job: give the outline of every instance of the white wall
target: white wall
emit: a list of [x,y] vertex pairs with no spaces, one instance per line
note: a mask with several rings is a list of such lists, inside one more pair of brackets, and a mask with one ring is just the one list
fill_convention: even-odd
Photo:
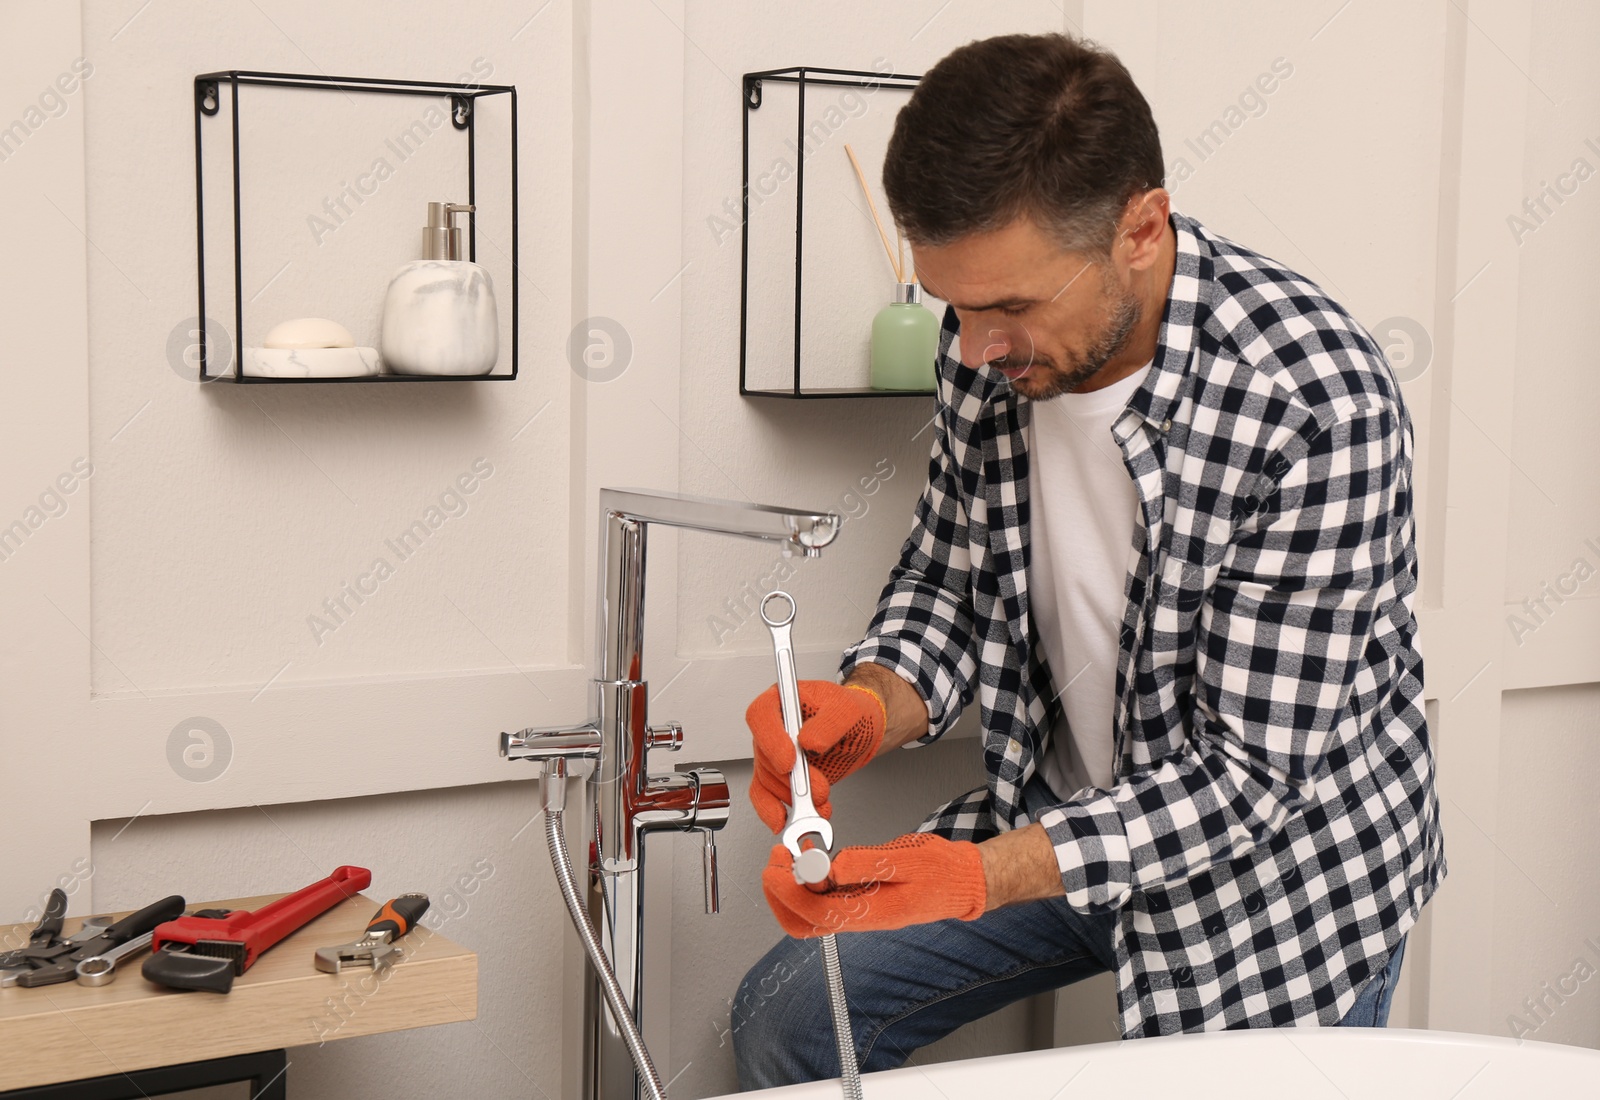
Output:
[[[1511,362],[1513,405],[1497,436],[1509,466],[1504,587],[1492,595],[1505,601],[1497,622],[1513,691],[1504,694],[1494,822],[1495,839],[1494,962],[1486,1030],[1600,1047],[1600,987],[1571,978],[1578,960],[1600,970],[1600,898],[1595,870],[1600,825],[1592,792],[1600,764],[1600,597],[1600,478],[1585,413],[1600,401],[1600,384],[1591,368],[1600,321],[1591,305],[1600,269],[1600,78],[1584,50],[1600,36],[1600,14],[1590,5],[1538,4],[1528,20],[1522,66],[1524,151],[1506,203],[1486,214],[1515,257],[1519,277],[1504,318],[1516,328],[1516,355]],[[1532,215],[1521,205],[1550,183],[1562,191]],[[1505,393],[1505,362],[1498,362],[1496,389]],[[1525,1006],[1531,996],[1540,1007],[1537,1016]],[[1525,601],[1543,598],[1531,613]],[[1557,994],[1547,1001],[1541,982]]]
[[[239,685],[285,684],[564,663],[569,641],[547,610],[562,605],[570,575],[564,530],[544,517],[565,506],[571,448],[568,378],[540,365],[559,361],[569,309],[570,100],[567,11],[551,10],[513,42],[513,10],[442,22],[425,36],[352,17],[329,19],[324,4],[266,6],[154,5],[117,34],[132,12],[114,3],[87,6],[83,46],[96,71],[85,87],[89,189],[91,432],[98,443],[93,564],[96,694],[122,694]],[[529,109],[522,110],[523,376],[516,385],[198,387],[179,377],[164,355],[129,355],[130,346],[166,350],[169,333],[195,314],[192,75],[231,67],[517,84]],[[384,143],[434,102],[248,87],[240,95],[246,343],[285,317],[331,314],[372,345],[388,275],[415,254],[428,198],[465,200],[465,135],[443,126],[406,162]],[[387,546],[482,457],[494,472],[409,560]],[[487,194],[504,183],[485,167],[478,252],[503,297],[502,318],[509,328],[509,219]],[[330,220],[320,201],[381,159],[394,171],[373,196],[320,238],[307,227],[311,214]],[[341,624],[322,604],[381,558],[396,571]],[[229,236],[227,174],[208,178],[208,243]],[[207,147],[225,151],[227,118],[206,122]],[[501,154],[508,137],[485,119],[479,141]],[[211,297],[207,311],[231,329],[231,305]],[[533,429],[511,438],[546,403],[552,403]],[[212,268],[210,291],[232,281]]]
[[[581,719],[591,647],[595,493],[601,485],[636,484],[845,512],[840,544],[784,582],[801,602],[805,674],[824,676],[865,624],[925,471],[927,399],[782,403],[737,397],[738,246],[706,225],[738,191],[739,74],[793,64],[920,71],[961,41],[1010,30],[1082,29],[1120,52],[1153,104],[1174,177],[1187,147],[1280,58],[1294,71],[1176,186],[1176,208],[1317,278],[1404,357],[1403,332],[1421,333],[1433,355],[1401,371],[1418,430],[1429,694],[1442,772],[1451,877],[1409,949],[1397,1021],[1502,1034],[1541,981],[1556,982],[1600,932],[1585,778],[1594,775],[1600,602],[1574,565],[1600,566],[1600,499],[1587,424],[1598,182],[1586,181],[1529,234],[1505,219],[1578,157],[1600,169],[1600,101],[1587,52],[1599,28],[1586,4],[1440,1],[1408,6],[1039,2],[749,5],[715,2],[478,4],[457,21],[396,5],[94,0],[79,7],[0,4],[0,126],[23,113],[81,55],[95,70],[0,166],[0,199],[20,216],[0,267],[7,336],[0,358],[0,522],[19,516],[80,456],[94,472],[0,569],[0,704],[11,787],[0,807],[0,919],[22,919],[60,873],[93,856],[73,912],[141,904],[154,889],[203,898],[295,887],[342,861],[370,862],[377,890],[444,892],[479,857],[496,871],[447,931],[484,955],[478,1023],[292,1051],[297,1097],[411,1094],[559,1095],[572,1084],[574,948],[549,881],[525,773],[493,756],[497,730]],[[449,80],[483,60],[522,93],[522,378],[514,383],[413,387],[195,387],[171,369],[168,336],[194,316],[190,78],[230,67]],[[731,618],[726,601],[774,577],[775,555],[765,546],[663,532],[652,539],[649,675],[664,717],[687,725],[685,762],[722,760],[737,793],[747,785],[741,711],[771,673],[762,630]],[[724,998],[776,932],[753,887],[768,844],[741,797],[722,841],[726,913],[699,916],[698,857],[690,840],[654,849],[665,934],[652,1039],[677,1096],[731,1088]],[[903,832],[943,795],[976,783],[972,740],[955,739],[852,780],[838,800],[845,835],[866,842]],[[495,466],[469,508],[318,646],[304,618],[478,456]],[[1021,1005],[919,1057],[1024,1049],[1049,1020]],[[568,367],[568,333],[617,322],[634,350],[614,381]],[[169,743],[198,715],[230,733],[227,769],[206,783],[169,757]],[[353,219],[334,240],[342,260],[380,286],[393,262],[392,244]],[[1584,984],[1535,1036],[1600,1045],[1593,987]],[[1056,1030],[1061,1042],[1104,1035],[1107,985],[1065,996]],[[837,187],[831,195],[839,257],[882,263]],[[860,318],[820,332],[823,371],[846,377]],[[318,271],[328,247],[302,247],[290,257]],[[860,478],[894,469],[870,497]],[[1542,585],[1579,585],[1557,604]]]
[[1504,850],[1498,869],[1502,886],[1493,908],[1494,950],[1491,983],[1491,1033],[1600,1048],[1600,988],[1591,979],[1600,969],[1600,916],[1594,903],[1594,868],[1600,864],[1600,808],[1591,794],[1600,778],[1600,754],[1592,748],[1600,732],[1600,689],[1593,684],[1507,693],[1501,765],[1505,778],[1500,795],[1501,831],[1496,839]]

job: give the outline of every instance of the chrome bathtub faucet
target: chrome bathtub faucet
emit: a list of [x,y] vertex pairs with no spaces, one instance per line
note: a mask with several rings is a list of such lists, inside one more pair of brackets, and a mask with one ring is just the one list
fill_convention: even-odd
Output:
[[[839,534],[838,515],[642,490],[602,489],[599,498],[601,528],[598,591],[597,656],[592,719],[574,726],[528,729],[499,735],[503,757],[567,765],[587,762],[594,812],[586,834],[595,840],[587,909],[599,942],[638,1024],[644,971],[642,924],[644,839],[647,833],[664,830],[703,832],[706,912],[717,911],[715,832],[727,823],[730,797],[724,775],[714,767],[650,774],[647,769],[648,750],[680,748],[684,731],[676,723],[648,724],[648,684],[642,677],[646,533],[653,524],[778,542],[784,553],[815,557]],[[591,973],[585,989],[585,1041],[583,1093],[585,1100],[636,1100],[641,1085],[622,1030],[608,1008],[598,979]]]

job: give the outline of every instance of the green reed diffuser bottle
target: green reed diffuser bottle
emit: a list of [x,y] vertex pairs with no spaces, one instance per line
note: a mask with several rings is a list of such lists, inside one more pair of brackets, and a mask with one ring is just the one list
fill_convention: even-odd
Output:
[[851,145],[847,142],[844,147],[868,204],[872,219],[896,279],[894,299],[876,314],[872,325],[870,343],[870,385],[873,389],[893,391],[931,391],[936,389],[937,375],[936,360],[940,326],[936,317],[921,302],[921,286],[905,262],[899,231],[896,226],[895,245],[891,245],[871,190]]
[[939,329],[937,318],[921,302],[921,288],[919,282],[896,282],[894,299],[877,313],[872,324],[870,382],[872,388],[887,390],[932,390],[936,388],[936,360]]

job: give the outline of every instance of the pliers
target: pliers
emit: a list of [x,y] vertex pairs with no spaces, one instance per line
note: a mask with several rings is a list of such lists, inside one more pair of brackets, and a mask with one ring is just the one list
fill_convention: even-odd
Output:
[[[56,888],[49,895],[41,919],[30,934],[28,947],[0,953],[0,972],[6,972],[31,968],[30,960],[62,942],[60,933],[67,906],[67,896],[63,890]],[[15,981],[4,981],[5,973],[0,973],[0,983],[13,985]],[[89,927],[87,923],[82,931],[88,931]]]
[[78,964],[84,960],[104,955],[149,932],[157,925],[181,914],[186,903],[182,896],[171,895],[111,924],[86,921],[84,927],[70,936],[62,937],[60,933],[67,903],[66,893],[58,889],[52,892],[43,917],[30,935],[30,946],[0,955],[0,986],[35,987],[73,980]]

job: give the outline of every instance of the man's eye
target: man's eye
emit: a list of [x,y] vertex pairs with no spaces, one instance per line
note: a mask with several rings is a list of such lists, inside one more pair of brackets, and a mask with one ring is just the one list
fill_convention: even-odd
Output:
[[999,310],[1003,315],[1012,317],[1019,316],[1026,312],[1028,306],[1016,306],[1012,307],[1003,307]]

